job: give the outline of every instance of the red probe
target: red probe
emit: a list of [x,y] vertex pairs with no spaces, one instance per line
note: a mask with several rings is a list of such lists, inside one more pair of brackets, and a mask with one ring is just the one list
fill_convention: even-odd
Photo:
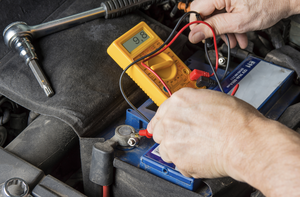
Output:
[[140,136],[146,136],[148,138],[152,138],[153,134],[150,133],[146,130],[148,129],[143,129],[145,130],[140,130],[139,133]]

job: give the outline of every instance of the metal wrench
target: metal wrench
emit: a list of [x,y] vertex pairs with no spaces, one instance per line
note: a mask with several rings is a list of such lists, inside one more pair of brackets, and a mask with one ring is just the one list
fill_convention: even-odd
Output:
[[38,58],[36,54],[33,46],[30,41],[30,40],[48,35],[62,30],[82,23],[105,15],[105,11],[102,6],[95,9],[60,19],[37,25],[33,26],[29,26],[24,22],[17,22],[13,23],[6,27],[3,33],[4,39],[5,44],[11,48],[15,48],[24,59],[26,63],[31,69],[33,73],[41,87],[44,91],[47,96],[50,97],[54,95],[54,92],[40,67],[38,63]]
[[70,16],[64,18],[33,26],[29,26],[24,22],[15,22],[11,24],[6,27],[3,33],[4,41],[7,46],[15,49],[19,52],[20,56],[24,58],[26,63],[31,69],[40,85],[44,91],[47,96],[50,97],[54,95],[54,92],[51,87],[49,83],[41,69],[38,63],[38,58],[36,54],[33,46],[30,41],[31,40],[51,34],[83,23],[100,17],[111,18],[123,15],[140,8],[163,0],[109,0],[109,1],[101,3],[101,7]]

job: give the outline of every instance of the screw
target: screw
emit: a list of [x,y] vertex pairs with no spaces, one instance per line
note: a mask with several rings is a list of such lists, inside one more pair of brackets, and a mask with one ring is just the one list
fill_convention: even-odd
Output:
[[218,61],[220,66],[221,64],[222,66],[226,64],[226,59],[224,57],[220,57]]
[[130,138],[129,138],[128,142],[127,142],[129,146],[134,146],[138,145],[139,141],[139,138],[132,137]]

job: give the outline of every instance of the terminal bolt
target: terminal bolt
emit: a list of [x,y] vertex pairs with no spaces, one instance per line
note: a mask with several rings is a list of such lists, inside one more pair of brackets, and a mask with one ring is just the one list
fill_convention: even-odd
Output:
[[134,147],[134,146],[138,146],[140,142],[141,138],[141,136],[137,133],[133,133],[129,139],[127,143],[128,145]]
[[220,57],[218,61],[219,65],[221,66],[225,66],[226,62],[227,62],[225,58],[224,57]]
[[135,137],[131,137],[130,139],[129,137],[128,144],[128,145],[134,147],[132,146],[137,146],[139,144],[140,140],[139,138]]

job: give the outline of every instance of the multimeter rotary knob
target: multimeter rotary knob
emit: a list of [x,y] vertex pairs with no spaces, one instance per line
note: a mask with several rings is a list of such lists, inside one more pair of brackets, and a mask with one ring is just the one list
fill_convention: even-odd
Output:
[[159,75],[164,81],[168,81],[172,79],[176,76],[177,72],[177,68],[172,58],[167,54],[163,52],[158,55],[152,58],[148,61],[146,63],[149,67]]

